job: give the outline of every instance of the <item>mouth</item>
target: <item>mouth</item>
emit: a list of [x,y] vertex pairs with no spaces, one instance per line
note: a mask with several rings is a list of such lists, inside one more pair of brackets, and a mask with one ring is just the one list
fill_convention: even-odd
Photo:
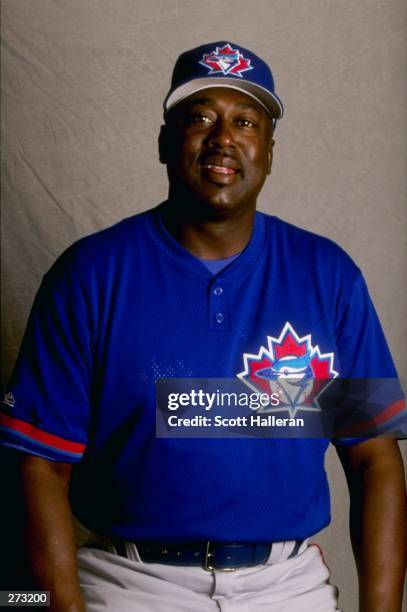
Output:
[[234,159],[230,157],[210,156],[203,160],[202,167],[203,175],[210,180],[216,182],[223,184],[230,184],[241,171]]
[[202,167],[216,174],[229,175],[237,174],[235,169],[224,166],[221,166],[210,164],[206,164]]

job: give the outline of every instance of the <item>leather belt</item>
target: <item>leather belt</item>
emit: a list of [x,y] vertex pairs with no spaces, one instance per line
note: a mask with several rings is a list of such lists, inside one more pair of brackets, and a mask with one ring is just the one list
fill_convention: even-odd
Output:
[[[200,566],[207,570],[217,570],[230,571],[240,568],[265,564],[271,555],[272,544],[260,543],[225,543],[209,541],[205,542],[182,544],[152,542],[134,542],[142,562],[189,566]],[[125,541],[113,538],[112,542],[119,555],[127,558]],[[297,541],[290,556],[297,554],[302,541]]]

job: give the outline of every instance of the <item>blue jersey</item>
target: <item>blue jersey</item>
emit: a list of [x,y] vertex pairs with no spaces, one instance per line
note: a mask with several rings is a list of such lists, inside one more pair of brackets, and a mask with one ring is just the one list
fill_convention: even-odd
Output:
[[[274,541],[306,538],[330,523],[328,484],[324,468],[324,455],[329,442],[324,439],[157,439],[155,433],[155,381],[161,377],[232,378],[238,376],[250,386],[257,370],[279,369],[287,356],[295,360],[313,354],[312,368],[317,376],[370,377],[396,377],[391,357],[360,271],[342,249],[329,240],[300,229],[274,217],[257,212],[252,238],[242,253],[216,275],[166,233],[158,207],[79,241],[66,251],[45,276],[34,305],[1,416],[3,444],[55,461],[76,463],[70,495],[75,515],[92,530],[133,540],[175,540]],[[263,360],[266,352],[274,361]]]

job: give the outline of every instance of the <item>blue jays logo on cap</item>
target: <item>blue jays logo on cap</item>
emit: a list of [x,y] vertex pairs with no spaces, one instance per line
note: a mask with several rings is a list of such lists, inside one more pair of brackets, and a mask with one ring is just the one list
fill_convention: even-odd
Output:
[[242,77],[242,72],[253,69],[250,59],[246,59],[238,49],[233,49],[229,43],[228,43],[222,47],[216,47],[216,50],[204,55],[202,59],[199,63],[206,67],[210,70],[209,74],[219,73],[220,72],[225,75],[232,74]]
[[270,114],[274,121],[281,118],[283,114],[283,106],[275,91],[274,80],[271,70],[265,61],[248,49],[229,41],[218,41],[199,46],[183,53],[179,56],[175,65],[172,77],[170,89],[164,101],[164,116],[173,107],[198,91],[213,87],[226,87],[239,90],[255,100]]

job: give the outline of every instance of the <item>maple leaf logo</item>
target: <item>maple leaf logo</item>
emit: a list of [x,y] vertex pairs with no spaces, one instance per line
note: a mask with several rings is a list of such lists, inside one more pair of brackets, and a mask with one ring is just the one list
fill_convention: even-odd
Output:
[[289,322],[287,322],[278,338],[267,336],[268,348],[261,346],[258,354],[243,354],[245,370],[237,375],[244,383],[257,393],[277,394],[279,398],[279,406],[265,406],[258,410],[264,412],[275,412],[288,411],[292,419],[298,410],[317,412],[321,410],[317,399],[338,374],[333,368],[334,353],[321,353],[318,345],[312,345],[311,334],[300,338]]
[[242,77],[242,72],[252,69],[251,61],[243,57],[242,53],[237,49],[233,49],[228,42],[222,47],[216,47],[216,50],[204,55],[202,59],[199,63],[209,69],[209,74],[221,73],[225,75],[232,75]]

